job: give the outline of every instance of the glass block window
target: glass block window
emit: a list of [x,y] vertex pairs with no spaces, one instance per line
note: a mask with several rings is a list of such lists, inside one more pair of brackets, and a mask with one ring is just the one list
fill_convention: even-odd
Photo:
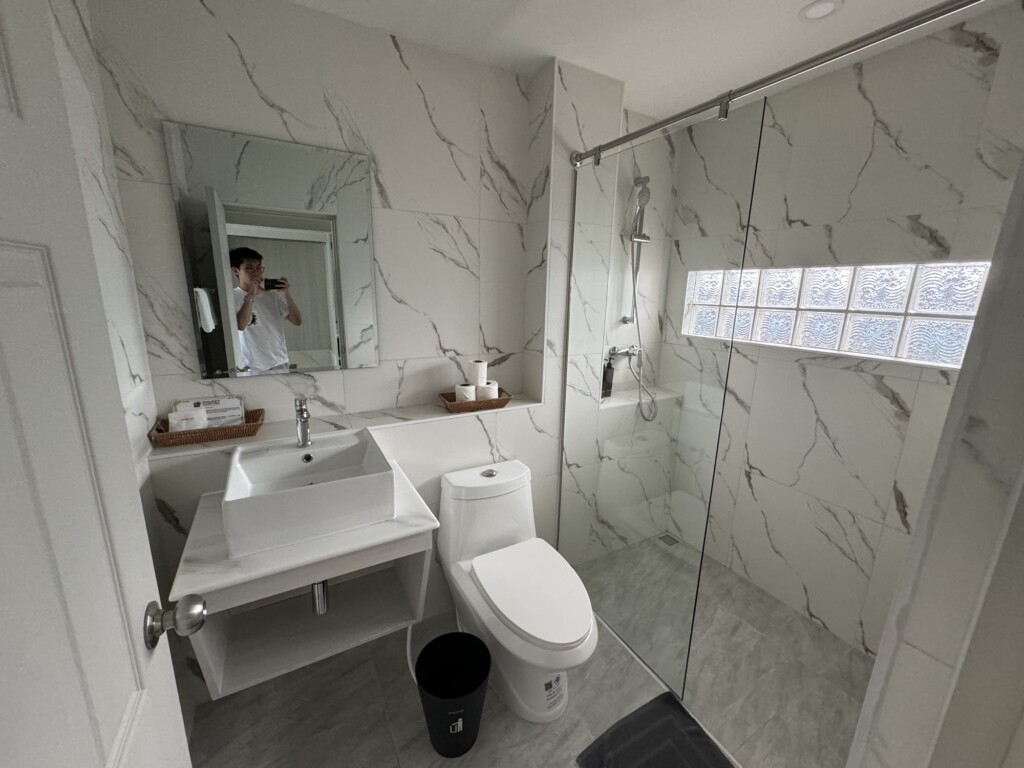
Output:
[[818,350],[864,357],[886,358],[956,368],[962,362],[990,265],[987,261],[940,264],[909,264],[766,269],[691,271],[688,277],[682,333]]

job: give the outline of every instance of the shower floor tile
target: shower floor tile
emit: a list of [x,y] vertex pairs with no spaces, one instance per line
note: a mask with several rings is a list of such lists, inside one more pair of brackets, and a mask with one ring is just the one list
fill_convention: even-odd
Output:
[[[421,768],[447,766],[480,766],[484,768],[573,768],[576,756],[612,723],[666,690],[603,624],[599,628],[599,644],[591,660],[569,675],[570,702],[563,716],[547,726],[529,723],[512,714],[493,690],[489,690],[477,745],[465,756],[452,760],[441,758],[430,746],[416,689],[406,663],[404,630],[225,698],[202,705],[197,712],[190,745],[194,768],[330,768]],[[431,638],[456,629],[454,613],[446,613],[417,624],[413,634],[413,658]]]
[[[681,689],[692,620],[692,641],[683,700],[688,709],[738,762],[748,768],[764,768],[812,765],[816,768],[843,768],[873,663],[873,657],[851,646],[709,557],[701,564],[699,552],[683,542],[669,547],[652,537],[577,567],[598,613],[677,693]],[[697,568],[701,568],[699,595],[697,588]]]

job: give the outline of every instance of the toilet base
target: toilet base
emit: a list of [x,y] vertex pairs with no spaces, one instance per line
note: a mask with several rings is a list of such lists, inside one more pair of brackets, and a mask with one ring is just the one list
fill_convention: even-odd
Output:
[[513,713],[530,722],[545,723],[554,721],[563,714],[567,706],[569,693],[567,673],[563,670],[547,670],[533,667],[514,657],[487,631],[476,622],[472,613],[457,606],[456,616],[459,629],[481,637],[491,654],[492,664],[490,681],[495,690]]

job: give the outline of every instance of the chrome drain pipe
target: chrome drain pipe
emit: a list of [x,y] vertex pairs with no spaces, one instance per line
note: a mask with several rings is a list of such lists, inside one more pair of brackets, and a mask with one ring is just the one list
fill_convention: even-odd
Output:
[[311,590],[313,611],[315,615],[320,616],[326,614],[329,610],[328,587],[327,580],[311,584]]

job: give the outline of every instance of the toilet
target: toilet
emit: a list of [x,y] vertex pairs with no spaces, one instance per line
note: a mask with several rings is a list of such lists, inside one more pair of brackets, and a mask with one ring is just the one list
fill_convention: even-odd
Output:
[[596,648],[598,631],[589,596],[577,573],[551,545],[536,536],[532,504],[530,469],[521,462],[512,460],[446,474],[443,478],[437,549],[453,595],[460,629],[482,638],[492,656],[491,682],[508,707],[523,719],[540,723],[553,721],[564,712],[569,696],[567,672],[587,661]]

